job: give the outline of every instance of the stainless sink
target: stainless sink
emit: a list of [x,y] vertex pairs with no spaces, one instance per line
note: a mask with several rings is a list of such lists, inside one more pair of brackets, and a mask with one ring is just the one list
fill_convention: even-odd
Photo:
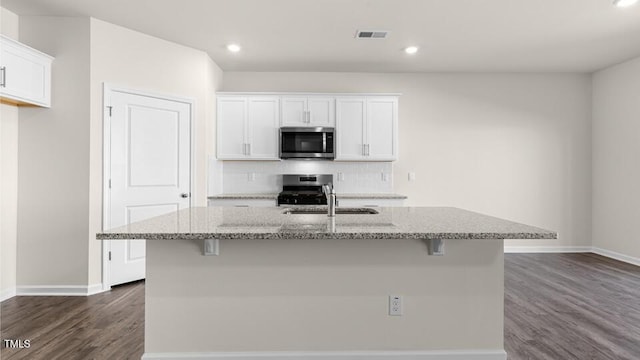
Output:
[[[337,216],[338,215],[355,215],[376,214],[380,213],[377,210],[369,208],[336,208],[335,212]],[[283,214],[327,214],[327,209],[314,207],[315,208],[287,208],[282,211]]]

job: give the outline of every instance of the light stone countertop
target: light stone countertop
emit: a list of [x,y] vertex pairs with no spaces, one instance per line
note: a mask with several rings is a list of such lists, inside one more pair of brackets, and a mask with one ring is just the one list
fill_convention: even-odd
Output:
[[424,239],[556,239],[558,233],[456,208],[438,207],[384,207],[374,208],[380,213],[362,215],[340,214],[332,219],[325,214],[283,214],[287,207],[251,207],[245,208],[223,207],[195,207],[138,222],[102,233],[97,233],[97,239],[195,240],[216,239]]
[[[338,193],[337,196],[338,199],[407,199],[407,196],[398,194],[388,193]],[[276,193],[266,193],[264,194],[221,194],[209,196],[208,199],[276,199],[279,195]]]

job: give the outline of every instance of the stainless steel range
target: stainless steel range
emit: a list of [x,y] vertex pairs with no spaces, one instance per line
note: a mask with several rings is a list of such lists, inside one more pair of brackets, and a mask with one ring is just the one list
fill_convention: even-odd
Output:
[[322,186],[328,184],[333,184],[333,175],[329,174],[303,175],[299,174],[297,175],[283,175],[283,190],[278,196],[277,201],[279,205],[327,205],[327,198],[323,192]]

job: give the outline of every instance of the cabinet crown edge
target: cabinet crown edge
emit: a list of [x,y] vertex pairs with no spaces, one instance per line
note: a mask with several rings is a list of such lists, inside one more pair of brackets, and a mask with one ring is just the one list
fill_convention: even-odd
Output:
[[12,44],[21,48],[32,52],[44,57],[49,58],[47,59],[52,60],[56,59],[52,56],[34,48],[23,43],[19,41],[2,34],[0,34],[0,40],[3,42],[8,42],[6,43]]

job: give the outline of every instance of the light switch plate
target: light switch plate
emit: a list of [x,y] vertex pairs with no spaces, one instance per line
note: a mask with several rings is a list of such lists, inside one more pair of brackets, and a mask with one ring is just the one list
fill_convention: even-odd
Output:
[[416,173],[414,172],[409,172],[408,175],[408,181],[415,181],[416,179]]

